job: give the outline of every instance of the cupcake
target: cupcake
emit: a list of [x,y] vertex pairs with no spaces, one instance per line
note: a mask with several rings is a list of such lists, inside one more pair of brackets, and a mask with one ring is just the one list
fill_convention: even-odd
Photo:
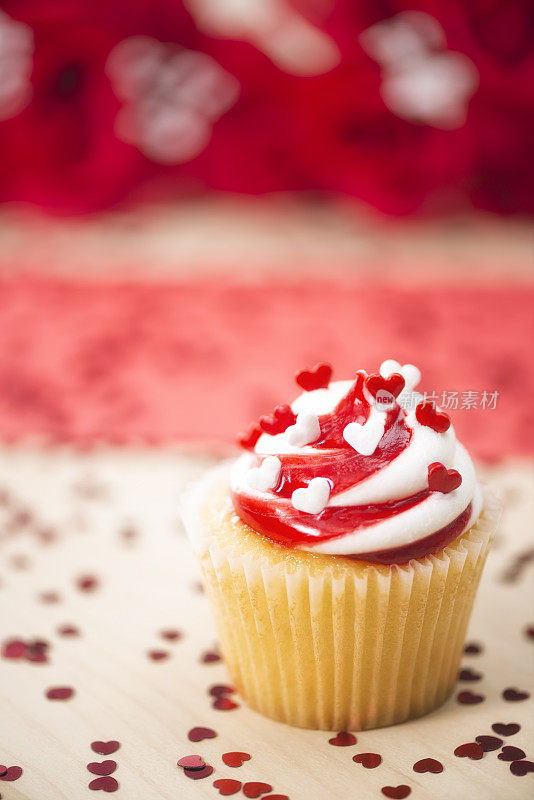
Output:
[[415,391],[421,375],[416,367],[387,360],[374,375],[358,370],[354,380],[331,382],[332,368],[325,363],[295,376],[303,392],[291,405],[279,405],[271,415],[264,417],[240,440],[245,452],[236,460],[213,469],[188,491],[183,506],[183,519],[199,561],[216,619],[222,653],[234,684],[250,707],[275,720],[302,727],[331,730],[363,730],[397,723],[428,713],[444,702],[453,691],[472,605],[498,517],[498,507],[491,494],[478,483],[470,456],[455,436],[449,417]]

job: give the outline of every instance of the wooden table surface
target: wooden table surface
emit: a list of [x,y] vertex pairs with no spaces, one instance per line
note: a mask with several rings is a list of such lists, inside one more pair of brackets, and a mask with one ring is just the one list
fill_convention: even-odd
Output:
[[[87,786],[97,777],[87,770],[87,763],[116,760],[117,797],[126,800],[191,800],[220,797],[213,780],[264,781],[291,800],[370,800],[382,797],[383,786],[409,785],[413,799],[444,800],[518,800],[532,796],[534,775],[515,776],[496,750],[477,760],[454,756],[455,748],[479,735],[494,735],[492,723],[519,723],[520,732],[502,739],[504,744],[522,748],[531,760],[534,755],[532,699],[504,700],[503,690],[533,691],[534,638],[525,631],[534,624],[533,602],[534,544],[532,537],[534,465],[526,461],[504,463],[482,471],[505,499],[503,522],[484,574],[468,638],[481,646],[481,653],[465,655],[463,662],[479,679],[460,683],[454,697],[429,717],[395,727],[357,734],[357,744],[341,748],[330,744],[331,733],[293,729],[258,716],[234,696],[238,707],[225,711],[213,709],[208,687],[228,681],[223,662],[204,658],[215,647],[215,634],[207,600],[199,588],[199,574],[178,518],[178,499],[183,485],[213,460],[172,449],[99,449],[86,453],[65,448],[42,449],[28,445],[0,448],[0,640],[4,648],[0,663],[0,763],[23,768],[20,779],[0,782],[2,800],[79,800],[96,796]],[[197,753],[214,768],[213,775],[193,782],[175,762],[183,756]],[[6,657],[11,640],[46,642],[26,652],[45,653],[45,663]],[[442,774],[414,773],[412,764],[425,757],[437,759],[445,766]],[[220,756],[229,751],[246,751],[252,757],[239,768],[225,767]],[[112,756],[99,756],[90,749],[94,740],[117,740],[121,746]],[[381,766],[368,770],[351,758],[362,752],[381,753]],[[197,725],[212,728],[218,735],[197,743],[188,741],[188,732]],[[75,690],[70,699],[47,699],[48,689],[67,686]],[[485,698],[477,704],[460,704],[456,697],[463,690]],[[180,637],[173,640],[162,637],[162,631],[180,631]],[[77,629],[66,635],[64,626]]]

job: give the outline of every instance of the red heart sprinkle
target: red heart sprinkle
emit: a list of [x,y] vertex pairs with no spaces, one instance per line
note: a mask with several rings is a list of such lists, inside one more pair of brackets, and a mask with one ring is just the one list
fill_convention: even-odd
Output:
[[378,754],[369,752],[370,753],[363,753],[353,756],[353,761],[361,764],[364,768],[369,769],[373,769],[379,766],[382,761],[382,757]]
[[21,767],[17,766],[12,766],[7,768],[5,773],[0,776],[0,780],[8,782],[13,782],[19,779],[23,771]]
[[434,774],[438,774],[442,772],[444,768],[442,763],[436,759],[430,758],[425,758],[420,760],[413,765],[413,770],[418,773],[424,773],[429,772]]
[[502,740],[496,737],[484,735],[480,735],[475,737],[476,742],[483,748],[484,752],[490,752],[499,749],[503,742]]
[[510,764],[510,770],[514,775],[519,776],[523,776],[530,772],[534,772],[534,762],[526,760],[518,760],[520,761],[515,761]]
[[89,789],[94,790],[102,790],[106,792],[112,792],[116,791],[120,787],[116,779],[110,776],[95,778],[89,785]]
[[438,491],[446,494],[458,488],[462,482],[462,477],[459,472],[453,469],[447,469],[444,465],[439,462],[434,462],[428,466],[428,482],[430,491]]
[[395,398],[399,396],[405,385],[405,379],[398,373],[392,373],[387,379],[378,374],[373,374],[368,376],[365,383],[367,389],[372,396],[376,398],[378,391],[383,391],[389,393]]
[[219,653],[214,651],[207,651],[202,654],[201,658],[201,662],[205,664],[216,663],[220,661],[221,657]]
[[454,754],[459,757],[467,757],[473,760],[479,760],[483,757],[484,751],[481,745],[475,742],[469,742],[459,746],[454,750]]
[[291,409],[289,405],[278,405],[272,414],[260,417],[259,423],[262,430],[271,435],[282,433],[290,426],[296,422],[296,416]]
[[510,724],[502,723],[495,723],[492,725],[492,729],[494,732],[503,736],[510,736],[516,734],[520,729],[520,725],[516,723],[508,723]]
[[218,710],[224,710],[222,711],[232,710],[239,707],[237,703],[234,702],[227,697],[222,695],[217,697],[212,704],[212,707]]
[[193,780],[197,780],[202,779],[208,777],[212,774],[214,770],[212,766],[207,764],[201,769],[184,769],[184,775],[189,778]]
[[408,796],[411,792],[411,788],[406,785],[399,785],[395,787],[391,786],[386,786],[381,789],[382,793],[387,797],[396,800],[402,800]]
[[355,745],[357,742],[357,738],[351,733],[345,731],[341,731],[334,737],[329,739],[329,744],[336,746],[340,746],[342,747]]
[[415,413],[417,419],[420,424],[431,428],[438,433],[446,432],[450,426],[451,422],[449,416],[446,414],[437,410],[432,402],[428,401],[425,401],[417,405]]
[[214,697],[218,697],[222,695],[235,693],[234,687],[227,685],[213,685],[209,690],[209,694]]
[[91,749],[95,752],[101,755],[108,755],[113,753],[119,749],[120,744],[117,740],[111,740],[106,742],[102,741],[93,741],[91,744]]
[[510,762],[517,761],[525,758],[526,754],[523,750],[517,747],[507,745],[503,747],[501,752],[497,756],[499,760]]
[[117,767],[117,763],[113,760],[108,760],[101,762],[92,762],[87,765],[88,771],[94,774],[102,776],[105,775],[109,775],[115,771]]
[[182,635],[180,631],[172,629],[161,631],[161,637],[166,640],[170,641],[174,641],[180,639]]
[[219,779],[213,782],[214,787],[218,788],[220,794],[226,796],[234,794],[238,792],[241,788],[242,784],[240,781],[232,779]]
[[243,794],[248,798],[257,798],[261,795],[272,791],[272,786],[266,783],[260,782],[249,782],[244,784],[243,789]]
[[462,704],[477,704],[485,700],[485,696],[481,694],[477,694],[467,690],[460,692],[457,696],[457,701]]
[[477,643],[472,642],[466,644],[464,649],[464,653],[470,655],[477,655],[481,653],[483,649],[481,645]]
[[193,727],[188,733],[188,739],[193,742],[199,742],[208,739],[214,738],[218,735],[214,730],[204,727]]
[[529,698],[530,696],[529,692],[519,690],[515,688],[508,688],[503,691],[502,696],[506,701],[515,702],[521,701]]
[[222,759],[225,764],[230,767],[241,767],[243,763],[251,758],[250,754],[243,752],[236,751],[222,754]]
[[250,427],[248,431],[238,435],[237,440],[238,444],[245,449],[249,450],[253,450],[257,442],[261,435],[262,431],[260,425],[256,423]]
[[316,364],[311,370],[302,370],[296,373],[295,379],[297,384],[306,391],[311,391],[322,388],[327,388],[331,379],[333,370],[331,365],[325,362]]
[[185,769],[190,769],[194,770],[198,769],[202,769],[206,766],[206,762],[198,755],[195,754],[186,756],[177,761],[177,765]]
[[69,687],[53,687],[46,691],[46,697],[51,700],[67,700],[71,698],[75,693],[73,688]]
[[469,668],[464,668],[459,671],[458,680],[466,682],[473,682],[481,680],[482,674],[478,673],[473,670]]
[[157,650],[153,650],[148,652],[149,658],[154,661],[160,661],[165,660],[169,657],[169,653],[166,651]]
[[19,659],[25,657],[26,651],[26,644],[23,640],[13,639],[3,643],[1,653],[2,657],[8,659]]

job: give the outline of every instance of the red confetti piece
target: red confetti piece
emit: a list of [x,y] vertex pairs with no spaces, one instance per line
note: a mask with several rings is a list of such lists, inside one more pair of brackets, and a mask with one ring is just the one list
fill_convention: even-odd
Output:
[[408,796],[411,792],[411,788],[406,785],[399,785],[395,787],[391,786],[386,786],[381,789],[382,792],[385,796],[394,800],[402,800]]
[[268,794],[270,795],[266,795],[261,799],[264,800],[290,800],[288,796],[287,795],[275,794]]
[[261,428],[259,424],[254,424],[245,432],[238,435],[237,440],[238,444],[242,447],[247,450],[253,450],[256,444],[260,437],[262,432]]
[[272,415],[265,415],[260,418],[259,423],[262,430],[267,434],[274,435],[285,432],[289,426],[293,425],[296,421],[296,416],[289,405],[277,405]]
[[73,625],[66,624],[61,626],[57,630],[58,634],[62,636],[79,636],[80,632],[79,632],[78,628]]
[[171,641],[176,641],[182,637],[182,633],[179,630],[171,629],[161,631],[161,637],[166,640]]
[[385,378],[379,374],[373,374],[368,376],[365,383],[367,389],[372,396],[376,398],[378,392],[381,391],[386,392],[396,398],[400,395],[405,385],[405,379],[398,373],[393,373],[387,378]]
[[220,654],[215,651],[207,651],[202,654],[201,658],[201,662],[205,664],[214,663],[220,662],[221,658]]
[[237,767],[241,767],[243,763],[251,758],[250,754],[245,752],[233,751],[222,754],[222,760],[226,766],[237,768]]
[[425,401],[417,405],[415,413],[417,419],[420,424],[431,428],[438,433],[446,432],[449,428],[451,423],[450,417],[446,414],[437,410],[431,401]]
[[93,591],[99,586],[99,581],[97,577],[92,575],[82,575],[77,578],[76,582],[77,588],[81,591],[88,592]]
[[341,731],[334,737],[329,739],[329,744],[342,747],[355,745],[357,742],[357,738],[351,733],[345,731]]
[[213,685],[209,690],[209,694],[214,697],[216,697],[227,694],[231,694],[235,692],[234,687],[227,685],[217,684],[219,685]]
[[382,758],[379,754],[368,752],[370,753],[363,753],[353,756],[353,761],[361,764],[364,768],[369,769],[373,769],[379,766],[382,762]]
[[184,769],[184,775],[189,778],[193,780],[197,780],[202,779],[208,777],[212,774],[214,770],[212,766],[207,764],[203,769]]
[[504,690],[502,694],[503,698],[507,701],[512,702],[517,702],[525,700],[531,696],[528,692],[520,690],[511,687]]
[[218,696],[212,704],[212,707],[218,710],[227,711],[235,709],[239,707],[237,703],[234,702],[225,696]]
[[464,668],[459,671],[458,680],[466,682],[475,682],[481,680],[483,676],[481,673],[478,673],[473,670],[469,668]]
[[154,661],[160,661],[165,660],[169,657],[169,653],[166,651],[157,650],[153,650],[148,652],[149,658]]
[[482,702],[485,700],[485,696],[481,694],[477,694],[467,690],[460,692],[457,696],[457,701],[462,704],[477,704]]
[[23,772],[22,768],[19,766],[12,766],[7,768],[5,773],[0,776],[0,780],[7,782],[14,782],[20,778]]
[[430,491],[437,491],[446,494],[451,492],[458,488],[462,482],[462,478],[459,472],[453,469],[447,469],[444,465],[439,462],[434,462],[428,466],[428,483]]
[[523,776],[529,773],[534,772],[534,762],[525,760],[520,760],[510,763],[510,770],[514,775],[519,776]]
[[481,645],[472,641],[471,643],[467,643],[464,649],[464,653],[468,655],[478,655],[482,653],[483,649]]
[[240,781],[232,779],[219,779],[213,782],[213,786],[218,789],[220,794],[224,796],[228,796],[237,793],[241,788],[242,784]]
[[266,783],[260,782],[248,782],[244,784],[242,791],[244,795],[248,798],[254,799],[260,797],[260,795],[267,793],[272,792],[272,786]]
[[97,778],[89,783],[89,789],[94,790],[102,790],[106,792],[112,792],[116,791],[120,787],[118,782],[115,778],[108,776]]
[[517,761],[525,758],[526,754],[523,750],[517,747],[507,745],[503,747],[501,752],[497,756],[499,760],[510,762]]
[[113,753],[117,751],[120,747],[120,743],[115,740],[111,740],[106,742],[97,740],[91,743],[91,749],[95,752],[101,755],[108,755]]
[[322,388],[327,388],[332,377],[333,369],[331,365],[325,362],[317,363],[311,370],[302,370],[296,373],[295,378],[297,384],[306,391],[311,391]]
[[496,737],[484,735],[480,735],[475,737],[476,742],[483,748],[484,752],[491,752],[498,749],[503,743],[502,739]]
[[26,644],[24,641],[17,639],[12,639],[3,643],[1,653],[2,657],[8,659],[20,659],[25,657],[26,651]]
[[206,766],[205,762],[199,755],[195,754],[183,757],[177,761],[177,766],[181,767],[185,769],[202,769]]
[[492,726],[492,730],[496,733],[506,737],[516,734],[521,728],[520,724],[514,723],[493,723]]
[[473,760],[479,760],[483,757],[484,751],[481,745],[476,742],[469,742],[459,746],[454,750],[454,754],[458,757],[466,757]]
[[418,773],[425,773],[429,772],[434,774],[438,774],[442,772],[444,768],[442,763],[436,759],[430,758],[425,758],[420,760],[413,765],[413,770]]
[[205,727],[193,727],[188,733],[188,739],[193,742],[199,742],[208,739],[214,738],[218,735],[213,729]]
[[75,693],[73,688],[69,687],[52,687],[46,691],[46,697],[51,700],[67,700],[71,698]]
[[96,775],[103,776],[112,774],[117,768],[117,763],[113,760],[108,760],[101,762],[92,762],[86,765],[89,772]]

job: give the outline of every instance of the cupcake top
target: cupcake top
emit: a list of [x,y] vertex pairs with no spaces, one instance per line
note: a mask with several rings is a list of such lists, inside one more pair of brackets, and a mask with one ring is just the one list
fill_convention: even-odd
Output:
[[271,415],[262,417],[239,442],[248,451],[237,460],[231,473],[231,498],[238,516],[259,533],[285,546],[386,564],[401,563],[439,551],[469,528],[481,512],[482,496],[471,459],[456,437],[448,416],[414,390],[421,378],[420,371],[413,365],[386,360],[375,375],[358,370],[355,380],[331,382],[332,368],[326,363],[298,373],[295,380],[304,391],[291,405],[278,405]]

